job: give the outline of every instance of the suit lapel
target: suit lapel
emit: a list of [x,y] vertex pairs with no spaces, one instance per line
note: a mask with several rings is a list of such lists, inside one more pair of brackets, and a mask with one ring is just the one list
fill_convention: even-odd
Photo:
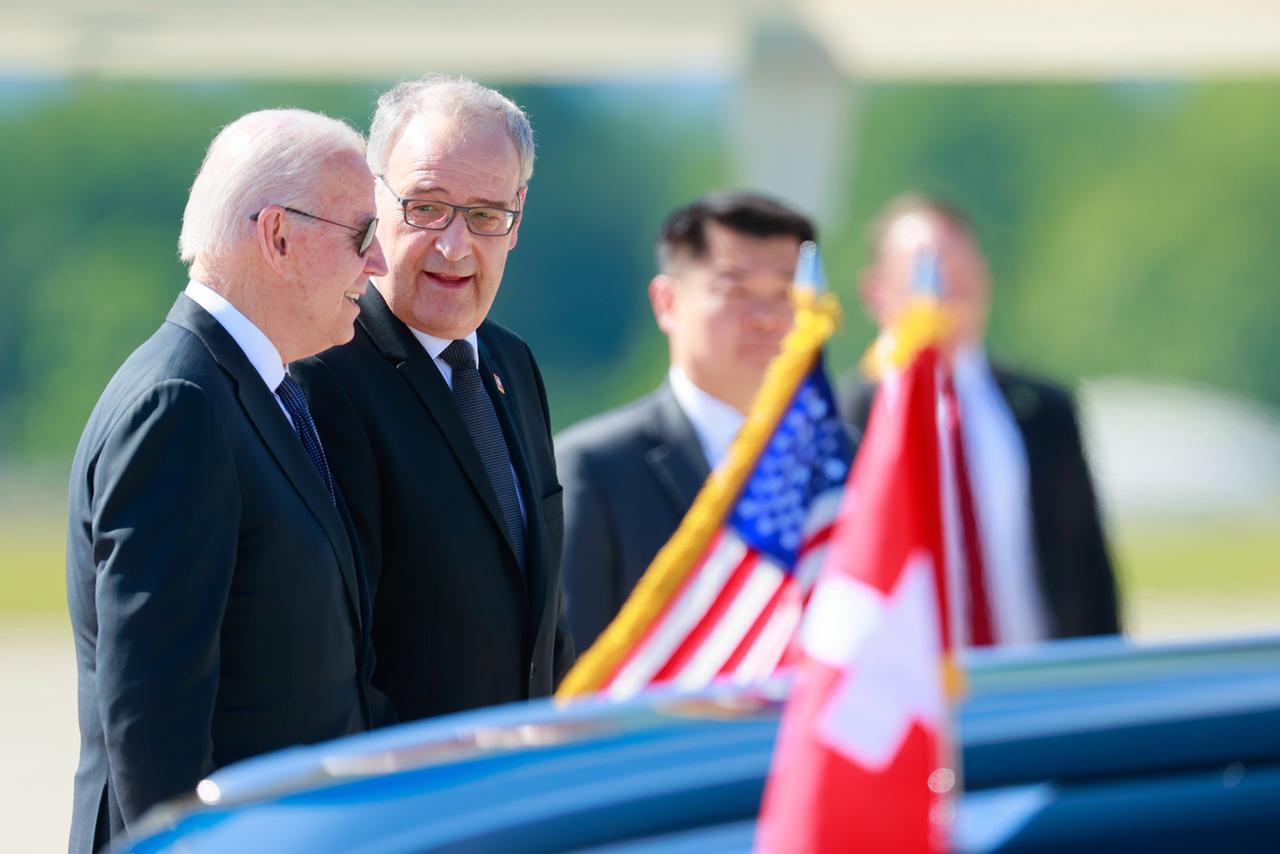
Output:
[[1038,472],[1042,471],[1042,455],[1044,451],[1040,439],[1046,432],[1040,429],[1043,409],[1039,391],[1033,385],[1020,381],[1018,377],[1005,369],[993,364],[991,370],[993,377],[1019,432],[1027,458],[1028,472],[1032,482],[1033,502],[1035,493],[1034,481]]
[[351,543],[336,507],[330,499],[327,488],[311,462],[301,442],[286,418],[276,399],[235,341],[216,320],[185,295],[180,295],[167,319],[198,336],[221,367],[236,381],[239,400],[249,420],[327,536],[335,553],[353,613],[361,615],[361,607]]
[[645,460],[663,487],[678,514],[682,516],[690,507],[710,472],[710,468],[694,429],[678,403],[669,386],[664,383],[655,394],[649,433],[655,444],[645,455]]
[[361,312],[358,321],[370,336],[376,346],[411,386],[440,430],[455,457],[510,548],[510,541],[496,493],[483,466],[481,458],[453,399],[451,390],[429,355],[405,325],[394,315],[378,290],[370,285],[360,300]]
[[1011,414],[1023,432],[1027,432],[1026,425],[1037,417],[1041,408],[1040,392],[1032,385],[1021,381],[1008,371],[999,366],[993,364],[990,370]]
[[[1041,590],[1047,593],[1046,604],[1057,600],[1056,591],[1064,581],[1052,571],[1056,563],[1047,551],[1053,545],[1042,537],[1041,522],[1049,512],[1043,498],[1054,490],[1054,485],[1046,480],[1054,469],[1052,463],[1053,447],[1046,445],[1045,438],[1053,433],[1044,429],[1045,410],[1039,389],[1019,378],[1016,373],[992,363],[991,371],[998,388],[1015,423],[1023,445],[1027,469],[1029,522],[1035,554],[1035,571]],[[1050,624],[1056,618],[1050,605],[1049,612]]]

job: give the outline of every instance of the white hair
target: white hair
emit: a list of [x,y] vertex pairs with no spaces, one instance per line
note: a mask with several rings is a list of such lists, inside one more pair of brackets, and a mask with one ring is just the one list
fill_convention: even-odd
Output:
[[335,156],[348,152],[364,157],[365,142],[362,136],[348,124],[324,115],[300,109],[277,109],[251,112],[224,127],[212,141],[189,194],[178,244],[180,258],[189,265],[199,257],[209,260],[224,256],[236,243],[252,232],[250,217],[270,205],[303,207],[325,176],[324,164]]
[[384,174],[391,152],[412,116],[433,114],[473,120],[497,118],[502,120],[518,154],[520,170],[520,186],[526,186],[532,177],[535,154],[533,130],[526,114],[515,102],[499,92],[468,79],[431,73],[419,79],[401,82],[380,97],[370,127],[367,160],[374,174]]

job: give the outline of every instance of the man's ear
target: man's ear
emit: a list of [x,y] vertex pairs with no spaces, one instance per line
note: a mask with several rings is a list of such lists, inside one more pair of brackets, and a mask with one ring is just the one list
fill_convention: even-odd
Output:
[[648,292],[657,325],[664,334],[670,334],[675,322],[674,314],[675,290],[679,285],[678,280],[666,274],[659,273],[652,278],[649,284]]
[[288,217],[282,207],[273,205],[265,208],[257,215],[255,226],[256,245],[265,263],[274,271],[281,274],[285,273],[287,260],[292,249],[292,239],[289,229]]
[[516,207],[521,212],[516,221],[509,235],[509,239],[508,250],[514,249],[518,241],[518,232],[523,219],[523,212],[527,203],[527,185],[518,190]]

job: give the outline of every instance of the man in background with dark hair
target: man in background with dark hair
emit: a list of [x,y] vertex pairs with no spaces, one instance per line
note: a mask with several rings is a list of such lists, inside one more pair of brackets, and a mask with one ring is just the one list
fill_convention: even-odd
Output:
[[[959,611],[955,615],[964,645],[1023,644],[1052,638],[1118,633],[1119,623],[1116,589],[1071,395],[1062,387],[989,362],[984,345],[991,295],[990,273],[970,222],[961,210],[939,199],[908,194],[890,202],[871,230],[872,258],[858,285],[867,311],[882,328],[891,323],[905,304],[922,251],[936,254],[944,304],[952,322],[941,353],[950,363],[959,416],[950,439],[960,450],[956,471],[961,498],[960,529],[964,595],[952,597]],[[841,382],[841,414],[854,430],[864,430],[875,389],[854,375]]]
[[771,199],[748,193],[710,194],[668,215],[658,246],[658,273],[648,285],[656,322],[669,341],[670,367],[666,382],[647,397],[575,425],[557,438],[557,469],[565,491],[565,537],[562,574],[575,648],[585,651],[613,618],[650,562],[676,529],[711,470],[723,459],[792,320],[791,288],[801,243],[814,238],[814,228],[806,218]]

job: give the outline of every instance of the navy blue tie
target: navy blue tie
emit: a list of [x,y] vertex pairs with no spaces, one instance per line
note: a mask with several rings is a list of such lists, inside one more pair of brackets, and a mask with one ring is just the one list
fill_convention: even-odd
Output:
[[297,381],[287,374],[275,391],[293,422],[294,427],[314,467],[327,488],[331,500],[336,505],[334,485],[324,452],[305,395]]
[[525,564],[525,527],[520,512],[509,452],[493,403],[482,383],[470,342],[455,339],[441,354],[441,358],[452,368],[452,392],[456,404],[482,460],[483,465],[496,494],[517,561],[523,571]]

